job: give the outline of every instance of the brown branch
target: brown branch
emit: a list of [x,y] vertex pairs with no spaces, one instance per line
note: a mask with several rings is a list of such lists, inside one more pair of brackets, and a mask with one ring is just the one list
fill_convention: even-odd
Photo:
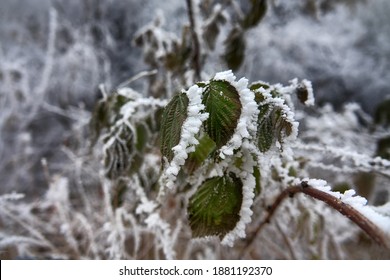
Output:
[[199,82],[201,79],[201,68],[200,57],[201,59],[200,52],[200,48],[199,39],[196,32],[195,27],[196,29],[195,22],[192,0],[186,0],[187,5],[188,15],[190,22],[190,26],[193,44],[194,49],[193,56],[193,65],[195,73],[196,78]]
[[311,197],[322,201],[336,210],[351,220],[358,226],[370,237],[378,244],[387,247],[386,237],[382,234],[380,229],[362,214],[354,208],[328,193],[322,191],[307,184],[304,180],[300,185],[289,187],[280,193],[273,204],[268,209],[268,213],[264,220],[259,225],[249,238],[249,243],[247,244],[242,252],[244,253],[252,244],[263,227],[269,223],[274,214],[286,197],[293,197],[297,193],[303,193]]

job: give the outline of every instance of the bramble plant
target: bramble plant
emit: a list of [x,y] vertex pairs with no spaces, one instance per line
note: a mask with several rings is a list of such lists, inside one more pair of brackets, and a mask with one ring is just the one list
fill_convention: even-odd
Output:
[[[386,258],[390,256],[390,208],[389,195],[390,168],[389,99],[381,102],[372,117],[356,103],[338,104],[337,109],[322,103],[319,91],[340,96],[348,90],[371,94],[383,85],[390,65],[385,61],[367,60],[367,53],[386,52],[386,32],[364,32],[373,24],[387,32],[389,2],[382,0],[371,4],[382,17],[367,13],[363,1],[334,0],[330,1],[195,0],[173,1],[177,11],[186,8],[187,14],[169,10],[172,20],[165,22],[163,13],[158,13],[152,22],[139,28],[141,15],[127,16],[128,1],[116,0],[118,6],[106,1],[82,1],[68,5],[56,0],[50,11],[48,28],[17,36],[36,38],[38,43],[47,30],[47,52],[40,50],[42,74],[35,67],[37,58],[1,55],[0,81],[4,83],[0,127],[1,133],[21,132],[17,140],[6,136],[0,139],[2,169],[3,175],[15,165],[16,175],[10,176],[5,184],[11,187],[37,181],[47,183],[46,192],[27,201],[19,192],[0,195],[0,257],[11,258],[99,259],[317,259]],[[105,82],[100,87],[101,99],[86,106],[72,107],[67,99],[87,91],[86,100],[93,99],[91,85],[96,80]],[[87,21],[77,30],[64,17],[75,9],[88,12]],[[132,7],[150,15],[150,7],[141,1],[132,1]],[[143,53],[144,65],[139,60],[137,50],[126,49],[130,37]],[[61,134],[57,146],[51,146],[50,140],[56,132]],[[133,65],[135,76],[120,83]],[[355,8],[362,19],[345,17]],[[56,130],[59,124],[69,126],[66,135]],[[328,29],[337,29],[337,40],[327,34]],[[369,76],[365,67],[379,64]],[[178,22],[180,35],[170,30]],[[28,191],[35,193],[37,182]],[[357,34],[361,36],[361,42],[352,37]],[[162,6],[171,6],[156,0]],[[140,29],[130,31],[133,25]]]
[[[237,81],[232,71],[218,72],[211,80],[200,82],[174,95],[169,102],[158,99],[142,97],[129,89],[121,89],[111,98],[100,104],[97,110],[100,123],[110,115],[110,109],[106,111],[101,108],[115,108],[112,123],[106,122],[108,133],[103,137],[105,154],[106,175],[114,180],[123,176],[136,179],[150,163],[144,160],[157,155],[156,145],[160,142],[161,170],[149,176],[155,180],[142,180],[141,187],[150,191],[155,185],[158,194],[155,200],[143,200],[136,210],[151,215],[164,203],[167,192],[177,193],[185,193],[184,207],[178,211],[186,211],[193,238],[218,236],[224,245],[233,246],[235,240],[246,236],[245,229],[251,221],[253,203],[256,197],[268,191],[269,186],[281,183],[286,187],[280,194],[273,205],[263,211],[268,214],[255,231],[255,235],[268,222],[283,199],[300,192],[323,201],[353,221],[378,243],[389,247],[389,238],[387,234],[388,218],[366,206],[366,199],[355,195],[355,191],[351,189],[343,193],[332,191],[325,181],[300,177],[300,167],[302,158],[297,158],[293,152],[298,133],[298,124],[294,116],[294,101],[307,106],[314,106],[314,97],[311,83],[306,80],[299,82],[294,78],[289,86],[273,85],[260,81],[249,84],[247,79],[243,78]],[[379,167],[389,167],[388,161],[378,158],[374,160]],[[118,193],[117,198],[124,194]],[[164,107],[163,112],[158,112]]]

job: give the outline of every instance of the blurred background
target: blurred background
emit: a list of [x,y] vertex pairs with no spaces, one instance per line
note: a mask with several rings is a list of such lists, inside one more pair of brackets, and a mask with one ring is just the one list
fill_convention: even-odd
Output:
[[[188,22],[185,1],[175,0],[162,1],[112,0],[0,0],[0,193],[16,190],[37,192],[46,186],[41,160],[47,158],[51,172],[59,172],[67,158],[59,148],[72,132],[72,126],[81,119],[75,115],[70,116],[62,110],[82,110],[86,119],[100,95],[99,85],[103,83],[108,91],[135,74],[151,67],[145,64],[141,49],[134,44],[133,37],[138,30],[161,14],[165,17],[164,28],[180,36],[182,25]],[[377,105],[390,94],[390,19],[390,2],[385,0],[368,1],[358,0],[269,0],[269,8],[261,23],[247,32],[245,56],[242,65],[236,72],[236,76],[244,76],[250,79],[285,83],[296,77],[312,81],[318,104],[332,103],[337,109],[346,102],[357,101],[367,113],[373,114]],[[211,75],[228,67],[217,57],[210,56],[203,69]],[[239,1],[244,12],[249,1]],[[142,93],[144,84],[138,83],[138,88]]]

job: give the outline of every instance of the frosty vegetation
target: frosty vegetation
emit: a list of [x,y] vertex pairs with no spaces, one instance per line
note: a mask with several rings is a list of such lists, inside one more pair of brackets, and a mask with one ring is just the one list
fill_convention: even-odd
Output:
[[[203,0],[169,1],[68,1],[44,0],[31,2],[3,0],[0,19],[0,251],[1,258],[68,259],[388,259],[390,255],[390,146],[389,60],[382,59],[390,54],[389,21],[390,3],[385,0],[371,2],[340,0],[256,0],[234,1]],[[20,12],[20,22],[8,16]],[[15,8],[26,4],[25,10]]]

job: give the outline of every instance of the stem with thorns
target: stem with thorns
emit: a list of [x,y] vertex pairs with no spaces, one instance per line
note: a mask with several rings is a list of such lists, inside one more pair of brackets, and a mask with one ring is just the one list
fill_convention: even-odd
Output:
[[387,247],[386,237],[384,236],[379,228],[356,209],[328,193],[324,192],[309,185],[304,181],[299,185],[289,187],[280,193],[272,205],[268,209],[268,213],[264,220],[262,221],[248,239],[248,242],[242,251],[242,256],[249,249],[259,233],[264,226],[269,223],[274,214],[286,197],[293,197],[297,193],[303,193],[313,198],[320,200],[324,202],[351,220],[358,226],[378,244]]

